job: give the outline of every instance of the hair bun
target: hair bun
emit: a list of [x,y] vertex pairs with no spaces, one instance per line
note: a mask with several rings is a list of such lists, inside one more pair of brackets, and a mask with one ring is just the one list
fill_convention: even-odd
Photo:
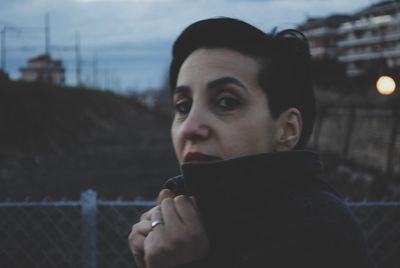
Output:
[[272,36],[276,43],[278,51],[282,50],[281,51],[291,57],[296,57],[294,58],[300,57],[304,59],[312,59],[310,54],[308,41],[305,35],[299,31],[292,29],[287,29],[276,33],[273,31]]

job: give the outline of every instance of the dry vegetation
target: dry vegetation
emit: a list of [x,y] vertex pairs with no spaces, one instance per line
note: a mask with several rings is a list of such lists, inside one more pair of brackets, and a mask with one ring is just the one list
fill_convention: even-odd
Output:
[[81,191],[90,188],[95,189],[102,198],[151,198],[155,196],[162,182],[179,171],[172,149],[169,134],[169,118],[161,114],[150,111],[136,101],[110,93],[79,88],[66,88],[37,84],[26,84],[7,81],[0,82],[0,199],[20,199],[28,197],[32,199],[53,198],[78,198]]

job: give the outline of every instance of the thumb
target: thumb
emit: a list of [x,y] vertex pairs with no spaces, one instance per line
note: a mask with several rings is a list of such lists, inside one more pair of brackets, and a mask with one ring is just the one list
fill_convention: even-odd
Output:
[[167,198],[174,198],[175,196],[175,194],[169,189],[164,189],[162,190],[161,190],[158,196],[158,202],[160,205],[162,201]]

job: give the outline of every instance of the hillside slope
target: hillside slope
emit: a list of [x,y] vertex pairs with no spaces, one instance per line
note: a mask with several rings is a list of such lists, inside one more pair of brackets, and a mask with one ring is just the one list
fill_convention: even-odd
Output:
[[131,198],[142,196],[148,198],[153,197],[157,192],[161,183],[167,178],[176,174],[178,169],[169,137],[169,118],[148,110],[133,100],[115,95],[111,93],[84,89],[55,87],[38,84],[27,84],[12,82],[0,82],[0,198],[22,199],[28,196],[34,199],[67,197],[68,198],[78,198],[81,191],[90,188],[95,189],[104,198],[114,198],[118,197]]

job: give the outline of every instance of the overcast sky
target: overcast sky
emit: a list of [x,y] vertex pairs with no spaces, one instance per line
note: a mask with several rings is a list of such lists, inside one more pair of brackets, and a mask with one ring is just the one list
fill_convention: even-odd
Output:
[[67,83],[72,85],[76,82],[75,69],[75,56],[73,48],[77,31],[80,37],[82,60],[82,80],[87,83],[96,83],[102,87],[108,86],[121,93],[131,90],[142,90],[159,87],[165,80],[172,42],[186,26],[198,20],[218,16],[227,16],[242,19],[268,32],[276,26],[280,29],[291,27],[305,21],[307,17],[320,17],[337,13],[350,14],[379,1],[376,0],[232,0],[90,0],[0,0],[0,26],[7,25],[7,38],[6,69],[14,79],[20,77],[19,68],[23,66],[27,59],[44,52],[44,30],[45,13],[49,12],[52,51],[53,56],[64,61],[67,71]]

